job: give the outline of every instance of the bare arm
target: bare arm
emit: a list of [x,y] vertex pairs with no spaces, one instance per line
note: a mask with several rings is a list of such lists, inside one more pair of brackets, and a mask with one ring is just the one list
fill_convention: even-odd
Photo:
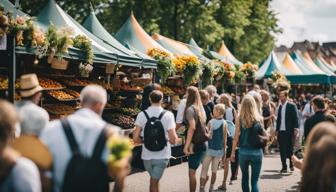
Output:
[[176,144],[177,142],[178,137],[176,133],[175,129],[169,129],[168,132],[168,136],[170,144]]
[[234,150],[235,151],[238,144],[240,132],[240,122],[237,118],[236,123],[236,127],[235,134],[232,147],[231,161],[234,161],[235,159],[235,154]]
[[134,131],[133,134],[133,141],[137,144],[141,144],[142,142],[142,140],[140,136],[141,130],[142,129],[138,126],[136,126]]
[[226,122],[223,127],[224,129],[224,141],[223,139],[224,143],[224,149],[223,147],[224,154],[223,159],[225,159],[226,150],[227,140],[227,133],[228,129],[227,131],[228,127]]
[[195,125],[196,127],[195,119],[190,119],[192,120],[188,120],[188,129],[186,141],[184,148],[184,153],[188,155],[189,153],[190,155],[189,149],[193,135],[196,128]]

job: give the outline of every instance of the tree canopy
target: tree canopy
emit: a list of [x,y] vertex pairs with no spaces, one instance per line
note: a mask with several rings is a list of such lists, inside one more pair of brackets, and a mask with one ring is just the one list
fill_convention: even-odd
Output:
[[[99,19],[108,31],[112,34],[116,33],[129,16],[132,11],[144,29],[150,34],[155,33],[159,33],[163,35],[180,41],[187,42],[193,37],[200,45],[205,48],[209,47],[218,50],[221,40],[224,40],[230,51],[240,60],[244,62],[250,61],[257,64],[264,60],[273,48],[275,43],[275,35],[281,32],[277,24],[278,20],[275,13],[269,9],[269,2],[272,0],[168,0],[93,0],[89,1],[75,0],[55,0],[64,10],[78,21],[81,22],[90,13],[90,2],[92,3]],[[38,14],[38,11],[46,4],[48,0],[30,0],[28,1],[21,1],[21,7],[23,11],[33,16]]]

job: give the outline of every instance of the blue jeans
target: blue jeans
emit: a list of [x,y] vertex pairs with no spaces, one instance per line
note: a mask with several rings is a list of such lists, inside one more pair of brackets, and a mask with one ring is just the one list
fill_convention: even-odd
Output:
[[249,166],[250,164],[252,169],[251,182],[251,192],[259,192],[258,183],[260,173],[261,169],[262,163],[263,154],[262,149],[258,149],[246,148],[243,147],[239,148],[239,164],[241,168],[242,174],[242,182],[241,184],[243,192],[250,192],[249,179]]

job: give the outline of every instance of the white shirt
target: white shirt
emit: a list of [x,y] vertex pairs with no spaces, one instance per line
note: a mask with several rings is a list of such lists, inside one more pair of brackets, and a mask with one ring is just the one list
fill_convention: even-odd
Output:
[[178,106],[176,119],[176,123],[178,124],[182,124],[183,122],[184,115],[186,104],[186,99],[182,99],[179,105]]
[[286,112],[286,108],[288,101],[287,101],[283,104],[279,104],[282,106],[281,111],[281,120],[280,127],[280,131],[286,131],[285,118]]
[[234,120],[234,113],[233,108],[229,107],[227,109],[226,107],[225,114],[225,119],[234,123],[235,123]]
[[[42,132],[40,138],[47,146],[53,157],[53,170],[54,192],[60,192],[62,187],[63,181],[65,174],[67,165],[70,160],[72,156],[72,153],[62,127],[60,120],[56,120],[49,123],[49,124]],[[98,137],[103,129],[107,123],[97,114],[91,110],[84,107],[68,117],[69,123],[73,132],[80,149],[81,154],[85,156],[92,156],[93,150],[96,144]],[[103,151],[102,160],[107,163],[108,152],[107,148]]]
[[6,192],[10,191],[21,192],[41,192],[42,190],[39,172],[37,166],[30,160],[23,157],[19,157],[16,161],[16,163],[8,175],[4,180],[0,186],[0,191]]
[[[168,131],[172,129],[175,129],[176,125],[174,120],[174,116],[171,112],[167,111],[164,115],[161,120],[163,127],[164,127],[167,140],[167,146],[163,149],[164,150],[152,152],[154,151],[149,151],[143,144],[142,147],[142,154],[141,156],[143,160],[160,159],[169,159],[171,156],[171,146],[169,142],[168,141]],[[138,114],[138,115],[135,122],[135,125],[141,128],[141,136],[143,136],[144,132],[144,128],[147,121],[147,119],[144,113],[142,112]],[[150,118],[154,116],[158,117],[163,110],[163,108],[158,106],[150,106],[146,111],[148,115]]]
[[312,107],[311,106],[310,102],[309,102],[305,104],[302,114],[303,116],[311,114],[309,115],[312,115],[314,114],[314,111]]

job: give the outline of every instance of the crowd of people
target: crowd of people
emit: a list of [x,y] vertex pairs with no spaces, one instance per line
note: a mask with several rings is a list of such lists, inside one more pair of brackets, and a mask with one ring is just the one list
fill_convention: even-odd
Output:
[[[209,180],[209,190],[227,190],[227,179],[231,168],[229,185],[236,179],[241,169],[241,187],[244,192],[259,192],[258,185],[264,154],[273,153],[276,148],[280,150],[279,170],[280,174],[294,171],[294,166],[302,171],[300,191],[305,192],[321,191],[332,192],[336,190],[336,152],[336,130],[333,105],[326,97],[301,94],[298,100],[289,98],[289,91],[280,91],[274,99],[267,90],[262,90],[257,86],[240,97],[228,93],[218,94],[216,87],[210,85],[203,89],[191,86],[186,89],[186,93],[182,99],[173,99],[173,110],[169,111],[163,108],[164,95],[160,90],[160,86],[155,84],[145,88],[141,107],[142,111],[137,116],[132,136],[135,143],[143,144],[141,157],[145,168],[149,175],[149,191],[156,192],[160,190],[159,183],[171,159],[171,146],[183,141],[177,134],[178,129],[186,130],[183,151],[188,160],[189,191],[204,191]],[[97,85],[89,85],[80,92],[81,109],[63,119],[49,122],[48,113],[38,105],[42,95],[42,89],[35,74],[22,75],[20,92],[23,100],[15,105],[0,99],[0,191],[12,192],[29,191],[35,192],[46,191],[109,191],[110,177],[115,181],[114,191],[122,191],[125,178],[130,171],[127,165],[117,172],[111,171],[108,167],[108,156],[109,152],[105,143],[108,138],[119,132],[118,128],[105,122],[101,117],[107,100],[107,91]],[[214,186],[219,168],[223,168],[223,179],[221,186]],[[198,180],[196,172],[201,166],[201,173]],[[207,175],[210,167],[211,175]]]

